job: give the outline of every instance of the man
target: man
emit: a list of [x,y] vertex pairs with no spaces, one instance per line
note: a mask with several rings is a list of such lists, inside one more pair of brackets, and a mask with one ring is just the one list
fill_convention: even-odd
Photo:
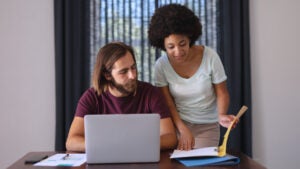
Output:
[[71,125],[66,143],[67,150],[74,151],[85,152],[84,123],[84,115],[89,114],[118,114],[141,113],[156,113],[160,114],[160,149],[167,149],[174,148],[177,143],[176,133],[174,128],[168,108],[163,96],[158,88],[152,86],[151,84],[143,82],[137,80],[137,73],[136,62],[133,49],[125,44],[123,43],[118,42],[114,43],[110,43],[101,48],[97,56],[92,78],[92,87],[90,88],[83,94],[78,103],[74,119]]

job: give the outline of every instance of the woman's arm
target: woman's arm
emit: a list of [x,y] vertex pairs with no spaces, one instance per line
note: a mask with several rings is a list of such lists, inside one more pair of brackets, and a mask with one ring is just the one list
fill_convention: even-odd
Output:
[[170,93],[169,90],[168,86],[164,86],[166,87],[160,87],[164,96],[165,96],[166,101],[171,113],[173,122],[174,122],[175,126],[180,134],[179,137],[177,148],[183,150],[188,150],[192,149],[195,143],[194,138],[194,137],[189,129],[184,123],[181,119],[177,111],[173,98]]
[[216,94],[217,100],[217,106],[219,117],[219,122],[221,126],[228,128],[230,124],[234,119],[235,116],[233,115],[227,115],[227,112],[229,107],[230,99],[226,84],[226,81],[225,81],[218,84],[214,84],[214,89]]

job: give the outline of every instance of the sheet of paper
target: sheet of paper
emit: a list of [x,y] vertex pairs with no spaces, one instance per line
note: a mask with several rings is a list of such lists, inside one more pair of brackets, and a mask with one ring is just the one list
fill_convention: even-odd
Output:
[[86,154],[55,154],[39,162],[34,164],[34,166],[79,166],[86,162]]
[[187,151],[179,150],[174,150],[174,151],[170,158],[176,158],[193,157],[210,156],[218,156],[218,147],[207,147],[203,148],[195,149]]

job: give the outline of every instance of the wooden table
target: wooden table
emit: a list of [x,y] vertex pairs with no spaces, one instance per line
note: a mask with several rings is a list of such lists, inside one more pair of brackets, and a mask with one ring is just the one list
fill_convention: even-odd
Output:
[[239,157],[241,161],[240,164],[232,166],[215,166],[193,167],[186,167],[177,161],[169,158],[172,151],[168,150],[169,151],[162,151],[160,157],[160,161],[157,163],[140,163],[118,164],[104,164],[90,165],[84,164],[78,167],[44,167],[34,166],[30,164],[26,164],[24,163],[26,158],[34,154],[38,154],[51,156],[52,155],[57,153],[59,152],[31,152],[27,154],[17,161],[7,168],[10,169],[64,169],[68,168],[68,169],[72,168],[77,169],[188,169],[186,168],[193,169],[267,169],[261,165],[250,158],[244,154],[239,152],[229,152],[229,154]]

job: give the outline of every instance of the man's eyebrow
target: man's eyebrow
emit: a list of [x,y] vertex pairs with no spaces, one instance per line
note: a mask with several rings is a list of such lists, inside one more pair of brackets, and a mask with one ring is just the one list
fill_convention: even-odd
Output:
[[131,67],[136,66],[136,63],[132,64],[129,68],[124,68],[119,70],[118,72],[126,71],[130,69]]
[[122,69],[121,69],[117,72],[121,72],[126,71],[130,68],[124,68]]

